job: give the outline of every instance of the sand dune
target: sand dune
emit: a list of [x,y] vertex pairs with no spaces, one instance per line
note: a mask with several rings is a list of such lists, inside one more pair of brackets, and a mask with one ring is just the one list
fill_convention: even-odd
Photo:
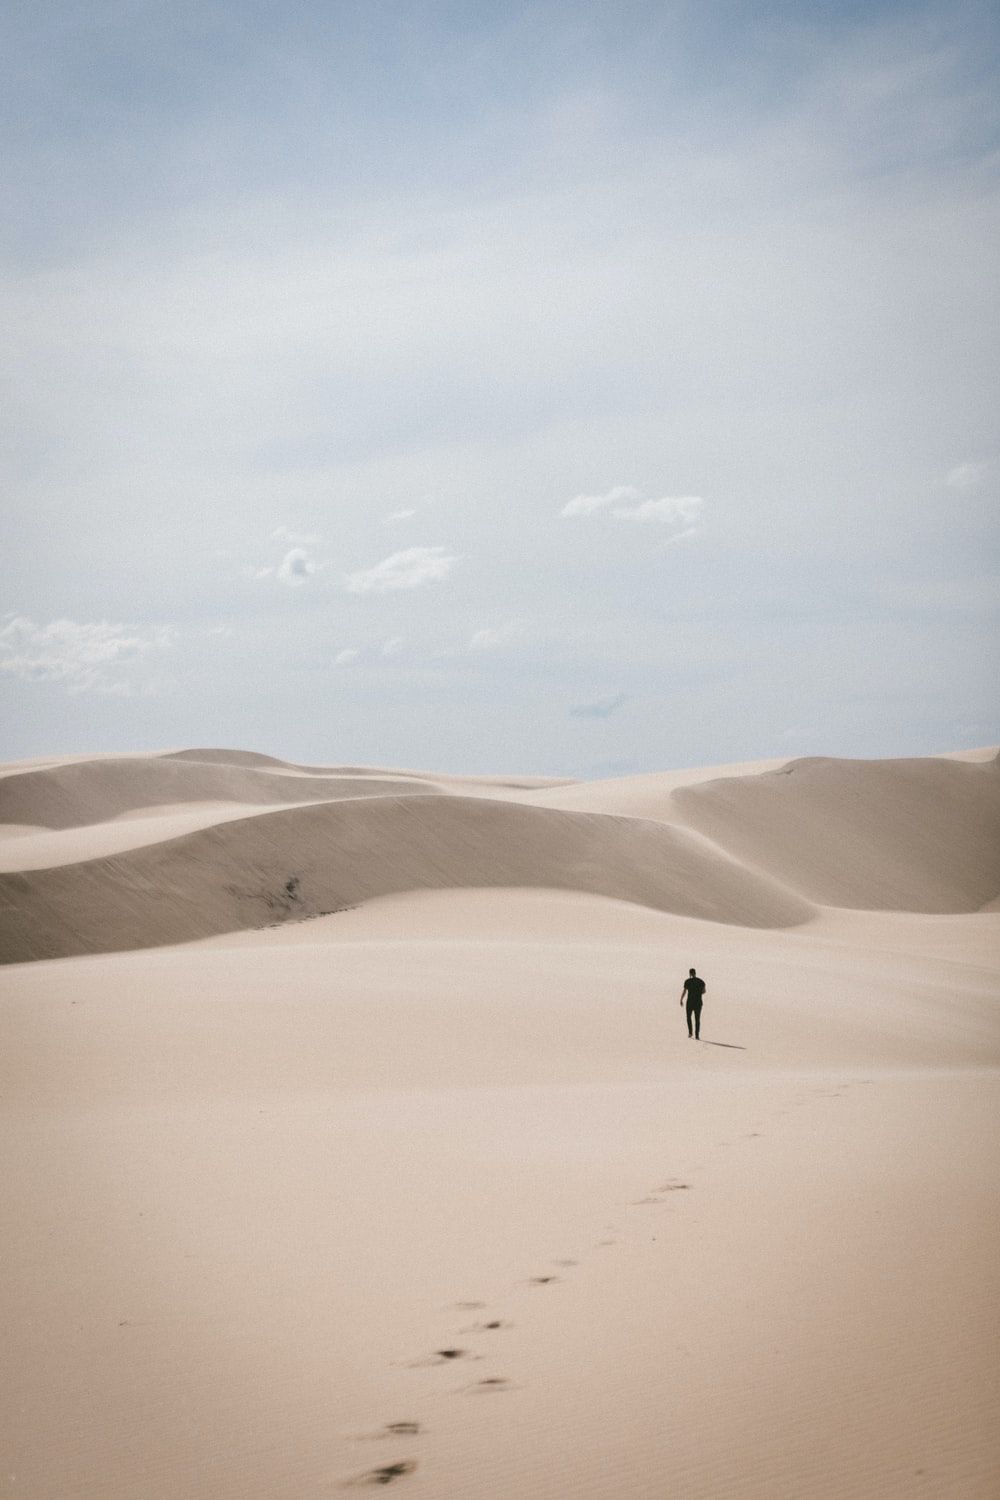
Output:
[[404,795],[414,790],[429,796],[440,790],[433,782],[399,778],[354,776],[334,772],[317,776],[286,775],[250,766],[166,757],[89,761],[24,772],[0,781],[0,823],[55,828],[94,824],[134,810],[198,800],[259,804],[327,801],[335,798]]
[[[246,751],[199,750],[21,764],[0,775],[8,874],[0,876],[0,1110],[5,1144],[0,1421],[0,1493],[27,1500],[320,1500],[384,1485],[421,1500],[916,1500],[991,1500],[1000,1490],[997,1193],[1000,1189],[1000,911],[995,856],[998,768],[977,754],[923,761],[759,763],[583,784],[292,764]],[[701,1042],[689,1041],[677,994],[692,963],[709,981]]]
[[1000,894],[1000,758],[981,765],[941,759],[854,761],[816,758],[796,761],[764,775],[710,781],[674,791],[684,822],[743,860],[791,886],[808,899],[825,904],[868,909],[952,912],[976,910]]
[[459,778],[361,768],[309,768],[238,750],[196,750],[65,763],[18,772],[0,781],[0,812],[11,832],[0,856],[0,956],[7,962],[184,941],[318,915],[403,890],[492,886],[575,889],[681,914],[745,926],[781,927],[807,921],[820,905],[921,912],[970,912],[989,906],[1000,893],[1000,760],[944,759],[856,762],[818,759],[645,776],[586,784],[540,784],[533,778]]
[[526,807],[516,802],[416,796],[356,798],[253,816],[112,857],[52,869],[0,876],[4,935],[0,954],[8,962],[185,941],[221,932],[314,916],[399,890],[479,886],[563,887],[606,895],[663,910],[749,926],[786,926],[809,919],[814,908],[764,876],[754,875],[723,854],[682,831],[647,822]]
[[752,777],[781,767],[789,763],[781,758],[761,761],[628,776],[617,778],[572,782],[540,789],[529,797],[532,804],[582,812],[603,813],[676,823],[684,822],[684,814],[673,795],[678,789],[723,778]]
[[530,799],[538,805],[651,819],[685,827],[700,833],[754,869],[765,871],[812,902],[845,907],[932,912],[974,911],[1000,896],[1000,764],[994,751],[977,751],[921,760],[851,761],[819,758],[636,776],[542,790]]
[[142,808],[96,824],[86,824],[54,829],[6,824],[0,825],[0,873],[49,869],[57,866],[75,864],[170,840],[221,823],[296,804],[276,803],[265,805],[204,799],[188,803],[167,803],[158,807]]
[[435,774],[405,769],[349,765],[337,766],[308,766],[253,752],[221,748],[167,751],[160,758],[174,760],[191,760],[208,764],[248,766],[309,776],[370,777],[382,780],[412,780],[427,785],[470,788],[529,789],[555,787],[571,784],[566,779],[535,776],[502,777],[466,775]]

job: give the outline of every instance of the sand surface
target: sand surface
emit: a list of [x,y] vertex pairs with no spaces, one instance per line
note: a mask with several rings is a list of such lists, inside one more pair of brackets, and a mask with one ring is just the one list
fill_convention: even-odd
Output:
[[[0,779],[1,1065],[5,1182],[0,1496],[37,1500],[313,1500],[371,1487],[434,1500],[900,1497],[987,1500],[1000,1493],[999,1221],[1000,1133],[1000,768],[988,753],[923,761],[774,763],[575,785],[353,768],[294,767],[246,752],[191,752],[14,766]],[[677,995],[692,963],[709,981],[700,1043],[688,1039]]]

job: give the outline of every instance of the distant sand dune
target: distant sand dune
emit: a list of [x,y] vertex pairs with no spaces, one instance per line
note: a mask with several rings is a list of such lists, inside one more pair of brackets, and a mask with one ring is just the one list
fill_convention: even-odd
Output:
[[568,779],[536,776],[512,776],[504,777],[433,774],[405,769],[349,765],[341,766],[322,766],[302,765],[255,752],[218,748],[167,751],[161,758],[168,760],[196,761],[201,763],[253,767],[269,770],[273,769],[308,776],[341,777],[372,777],[383,781],[396,779],[445,788],[476,787],[526,790],[573,785]]
[[327,801],[335,798],[437,793],[440,789],[432,780],[346,775],[334,772],[321,776],[281,775],[256,766],[168,757],[86,761],[23,772],[0,781],[0,822],[49,828],[65,828],[100,822],[138,809],[199,801],[225,801],[262,804]]
[[326,801],[342,798],[461,792],[497,796],[563,786],[565,782],[537,777],[462,777],[364,767],[303,767],[258,753],[223,749],[195,749],[155,755],[116,756],[68,760],[15,769],[0,777],[0,825],[54,829],[88,826],[138,811],[199,802],[272,805]]
[[305,768],[240,750],[200,750],[67,762],[15,772],[0,779],[0,822],[10,829],[0,862],[12,873],[0,875],[0,956],[6,962],[176,943],[340,910],[389,893],[447,888],[522,887],[572,890],[617,898],[653,909],[748,927],[784,927],[806,922],[821,905],[892,911],[959,913],[989,908],[1000,892],[1000,760],[925,759],[870,762],[814,759],[582,783],[546,783],[536,778],[462,778],[360,768]]
[[3,927],[2,958],[9,962],[172,943],[329,912],[398,891],[458,887],[513,886],[564,888],[604,895],[675,913],[753,927],[786,927],[809,920],[814,908],[765,876],[754,874],[688,833],[648,822],[527,807],[518,803],[446,796],[354,799],[257,815],[110,857],[64,867],[0,876]]
[[941,759],[862,761],[816,758],[794,761],[779,770],[756,776],[717,780],[676,790],[673,795],[684,822],[722,847],[818,903],[855,908],[949,913],[976,910],[1000,895],[1000,759],[981,764]]
[[772,759],[754,762],[675,771],[637,774],[625,777],[566,783],[536,790],[530,797],[531,804],[584,812],[601,813],[647,819],[678,824],[685,821],[683,811],[672,795],[680,788],[721,778],[754,777],[788,764],[787,759]]

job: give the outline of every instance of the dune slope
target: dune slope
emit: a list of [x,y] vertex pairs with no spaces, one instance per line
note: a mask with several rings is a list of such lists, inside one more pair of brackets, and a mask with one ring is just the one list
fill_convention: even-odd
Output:
[[283,774],[258,765],[169,756],[152,758],[106,759],[60,765],[24,772],[0,780],[0,823],[62,829],[106,820],[137,809],[200,801],[224,801],[261,804],[328,801],[336,798],[402,795],[415,791],[430,796],[441,790],[432,780],[353,775],[332,771],[321,775]]
[[755,776],[721,779],[675,790],[672,796],[685,823],[741,859],[819,903],[854,908],[946,913],[977,910],[1000,894],[1000,758],[982,765],[943,759],[860,761],[810,758]]
[[526,807],[518,803],[452,796],[354,799],[257,815],[121,854],[74,865],[0,876],[0,954],[6,962],[171,943],[334,911],[396,891],[455,887],[512,886],[564,888],[605,895],[680,914],[755,927],[785,927],[808,920],[814,908],[767,878],[750,872],[682,830],[634,820]]

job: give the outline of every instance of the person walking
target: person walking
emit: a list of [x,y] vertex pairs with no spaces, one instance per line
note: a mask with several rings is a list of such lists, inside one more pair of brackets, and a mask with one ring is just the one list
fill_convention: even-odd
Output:
[[700,1039],[700,1022],[704,995],[707,987],[705,981],[697,975],[695,969],[691,968],[687,979],[684,984],[680,1001],[681,1006],[686,1005],[686,1015],[689,1038]]

